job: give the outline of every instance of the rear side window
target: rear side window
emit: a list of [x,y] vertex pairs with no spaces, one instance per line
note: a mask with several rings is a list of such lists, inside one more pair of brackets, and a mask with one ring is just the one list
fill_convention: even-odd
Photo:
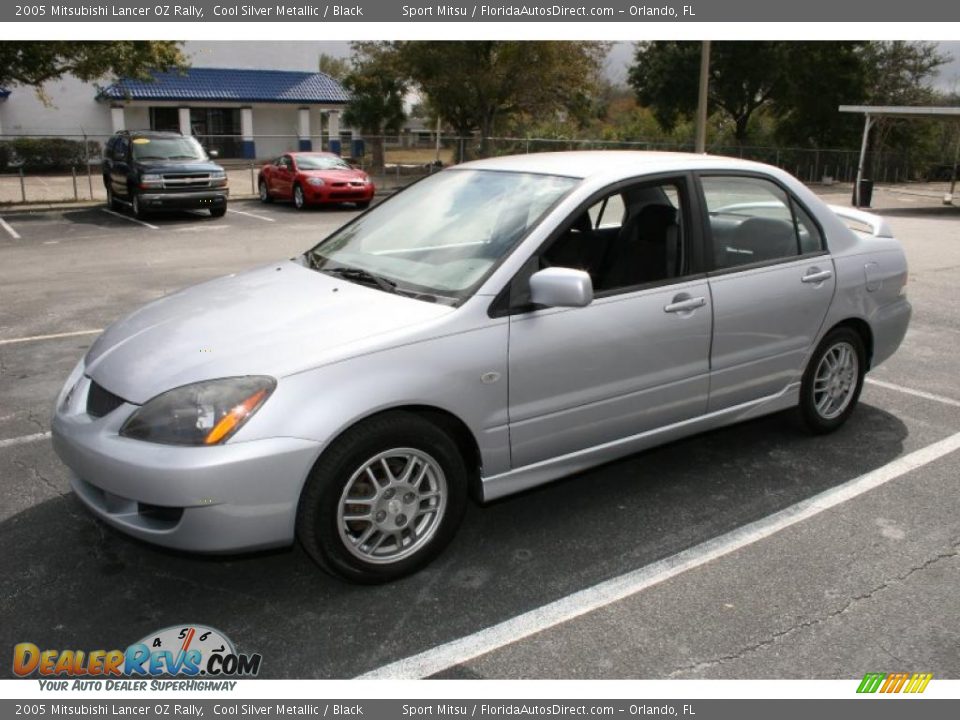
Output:
[[764,262],[792,259],[804,254],[822,251],[822,239],[815,223],[777,184],[763,179],[748,177],[721,177],[711,176],[702,178],[701,183],[709,216],[714,266],[717,270]]

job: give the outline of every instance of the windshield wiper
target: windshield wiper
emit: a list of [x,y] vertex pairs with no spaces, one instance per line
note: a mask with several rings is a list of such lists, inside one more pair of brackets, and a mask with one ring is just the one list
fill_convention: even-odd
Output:
[[335,268],[324,268],[323,272],[335,275],[351,281],[375,285],[380,289],[386,292],[393,293],[397,292],[397,283],[393,281],[365,270],[359,268],[349,267],[337,267]]

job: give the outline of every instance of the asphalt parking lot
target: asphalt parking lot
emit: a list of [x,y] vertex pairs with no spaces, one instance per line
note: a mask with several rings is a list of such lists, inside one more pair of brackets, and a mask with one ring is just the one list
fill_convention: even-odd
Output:
[[[138,221],[96,207],[0,214],[0,428],[0,650],[27,641],[49,648],[121,648],[159,628],[195,621],[221,629],[244,651],[263,654],[263,677],[339,678],[371,673],[457,677],[658,678],[679,677],[860,678],[867,671],[931,671],[935,677],[960,677],[960,442],[960,210],[931,200],[880,191],[876,203],[906,246],[911,265],[908,290],[915,314],[904,347],[870,376],[857,411],[847,426],[827,438],[807,436],[788,412],[668,445],[482,508],[472,506],[452,546],[424,572],[385,587],[353,587],[319,573],[300,548],[236,557],[200,557],[170,552],[134,541],[95,522],[72,495],[48,437],[50,406],[65,377],[101,328],[148,301],[202,280],[295,255],[355,215],[350,208],[298,212],[288,206],[236,201],[220,220],[189,213]],[[827,199],[842,205],[849,197],[839,191]]]

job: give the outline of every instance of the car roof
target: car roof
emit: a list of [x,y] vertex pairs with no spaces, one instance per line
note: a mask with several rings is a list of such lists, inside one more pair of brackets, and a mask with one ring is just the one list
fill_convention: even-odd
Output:
[[603,177],[620,174],[625,177],[663,172],[703,169],[769,170],[769,166],[736,158],[689,153],[649,151],[592,150],[586,151],[549,152],[498,157],[468,162],[455,167],[464,168],[557,175],[580,178]]
[[335,154],[335,153],[323,151],[291,151],[284,154],[295,156],[309,156],[332,157],[340,158],[340,156]]

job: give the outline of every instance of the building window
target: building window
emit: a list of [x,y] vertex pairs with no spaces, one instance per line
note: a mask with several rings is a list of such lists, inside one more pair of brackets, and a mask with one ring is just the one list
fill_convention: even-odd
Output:
[[207,150],[218,150],[220,158],[239,158],[243,156],[242,147],[241,112],[240,108],[191,108],[190,114],[192,133]]
[[180,132],[178,107],[149,107],[150,129],[152,130],[159,131]]

